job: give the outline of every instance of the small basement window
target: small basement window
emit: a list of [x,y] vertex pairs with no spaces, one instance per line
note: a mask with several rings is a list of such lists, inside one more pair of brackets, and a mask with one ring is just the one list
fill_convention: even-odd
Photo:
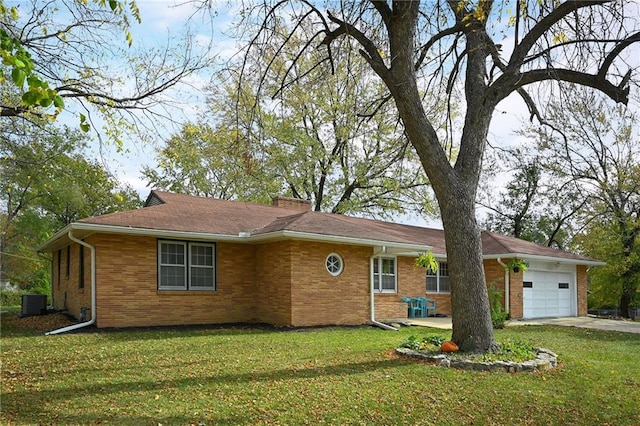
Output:
[[327,256],[325,264],[328,272],[333,276],[339,276],[343,270],[343,261],[340,255],[336,253],[332,253]]

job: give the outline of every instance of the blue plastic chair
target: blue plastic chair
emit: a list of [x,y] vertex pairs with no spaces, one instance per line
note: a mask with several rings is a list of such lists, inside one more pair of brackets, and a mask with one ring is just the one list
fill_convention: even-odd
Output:
[[429,316],[429,311],[433,311],[433,316],[435,316],[436,312],[436,302],[432,300],[425,297],[418,297],[420,298],[416,298],[420,301],[421,308],[421,312],[425,318]]
[[409,298],[403,296],[401,300],[408,305],[408,317],[411,318],[422,317],[425,313],[424,309],[422,304],[418,298]]

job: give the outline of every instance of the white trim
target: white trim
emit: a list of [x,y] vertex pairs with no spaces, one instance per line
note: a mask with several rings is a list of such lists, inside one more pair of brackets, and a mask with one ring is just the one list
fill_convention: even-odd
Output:
[[[157,258],[158,278],[157,289],[163,291],[173,291],[177,290],[182,291],[188,289],[188,281],[189,256],[187,242],[183,241],[163,240],[157,239]],[[182,267],[184,271],[183,280],[183,286],[174,285],[176,286],[162,285],[162,266],[171,267]],[[162,246],[170,244],[183,247],[183,252],[184,264],[162,264],[162,254],[163,256]]]
[[[334,277],[338,276],[343,272],[344,268],[344,261],[342,257],[338,253],[332,252],[325,258],[325,267],[328,273]],[[330,257],[334,257],[338,259],[339,263],[339,269],[336,271],[332,271],[330,268],[329,259]]]
[[373,284],[373,259],[386,252],[386,246],[381,246],[379,247],[375,247],[373,254],[370,258],[370,315],[372,324],[373,324],[383,329],[393,331],[398,331],[398,329],[389,325],[380,322],[375,319],[376,316],[375,311],[375,295],[376,293]]
[[[381,254],[372,257],[371,266],[371,280],[372,286],[375,292],[379,294],[398,294],[398,265],[397,256]],[[394,290],[382,290],[382,259],[388,259],[393,260],[394,264]],[[375,269],[374,264],[378,262],[379,272],[379,288],[375,288]],[[385,276],[389,276],[391,274],[385,274]]]
[[533,261],[551,262],[572,265],[599,266],[603,266],[607,264],[605,262],[594,260],[576,259],[561,257],[547,256],[518,253],[505,253],[503,254],[495,254],[483,256],[483,259],[490,259],[513,258],[522,258]]
[[240,235],[217,234],[200,232],[182,231],[176,231],[146,228],[136,228],[121,226],[94,224],[82,222],[76,222],[68,225],[39,247],[37,251],[42,252],[53,242],[62,237],[70,230],[86,231],[90,233],[100,232],[107,233],[155,237],[159,239],[176,239],[194,241],[216,241],[250,243],[287,239],[293,239],[376,247],[385,246],[396,253],[420,253],[431,250],[431,246],[426,245],[384,241],[380,240],[320,234],[292,231],[279,231],[247,236],[247,232]]
[[[188,265],[187,286],[188,290],[195,291],[207,291],[216,290],[216,248],[215,244],[192,241],[187,242],[188,250]],[[194,246],[199,247],[211,248],[212,260],[211,266],[205,265],[193,265],[192,250]],[[193,276],[193,268],[197,269],[212,270],[212,281],[210,286],[193,286],[192,278]]]
[[[213,243],[197,241],[185,241],[175,240],[157,239],[157,269],[158,278],[157,287],[158,291],[217,291],[216,272],[216,245]],[[212,267],[205,267],[213,271],[213,281],[211,286],[204,287],[200,286],[193,286],[191,281],[192,273],[192,248],[194,246],[211,247],[212,251]],[[177,264],[161,264],[162,249],[161,248],[163,244],[172,244],[184,246],[184,259],[185,263],[183,265]],[[184,266],[184,286],[163,286],[161,281],[162,277],[161,270],[162,266],[167,266],[171,267]],[[196,264],[195,268],[202,268],[204,267]]]
[[[425,292],[431,294],[438,294],[451,295],[451,286],[449,270],[448,261],[440,259],[436,259],[438,262],[438,269],[435,273],[435,275],[428,275],[429,271],[425,271]],[[441,291],[441,276],[442,264],[447,264],[447,276],[446,276],[449,280],[449,291]],[[430,277],[436,276],[436,287],[437,287],[436,291],[428,290],[426,280]]]

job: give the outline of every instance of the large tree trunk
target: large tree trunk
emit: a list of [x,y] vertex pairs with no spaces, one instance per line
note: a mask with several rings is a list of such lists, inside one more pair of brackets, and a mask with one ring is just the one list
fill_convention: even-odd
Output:
[[[482,48],[468,54],[466,98],[468,107],[457,162],[453,167],[441,146],[437,133],[427,118],[422,102],[421,93],[417,86],[413,61],[414,27],[418,14],[418,2],[396,2],[394,6],[393,15],[390,21],[390,44],[393,61],[389,70],[371,61],[372,66],[386,83],[396,103],[400,116],[404,122],[406,135],[416,150],[438,200],[444,227],[450,276],[453,319],[453,339],[463,351],[486,352],[494,344],[493,331],[483,267],[481,237],[475,218],[475,199],[486,139],[493,110],[492,104],[485,96],[485,54]],[[481,45],[483,41],[471,32],[472,42]]]
[[475,218],[475,200],[468,195],[469,189],[452,187],[445,201],[440,198],[441,214],[445,232],[445,238],[450,275],[453,331],[452,341],[458,343],[462,351],[485,352],[491,348],[494,343],[493,332],[486,282],[483,265],[481,233]]

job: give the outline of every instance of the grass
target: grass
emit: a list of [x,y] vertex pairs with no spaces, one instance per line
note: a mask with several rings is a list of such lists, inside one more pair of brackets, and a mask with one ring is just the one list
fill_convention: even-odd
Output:
[[637,364],[640,357],[640,335],[557,327],[527,326],[509,328],[496,333],[499,338],[523,340],[554,350],[560,356],[561,366],[552,372],[515,374],[470,372],[444,368],[395,356],[393,348],[413,334],[420,336],[441,335],[443,330],[412,327],[393,332],[372,328],[328,328],[291,331],[250,329],[133,330],[45,336],[13,327],[4,313],[2,324],[2,391],[0,424],[85,424],[170,425],[281,424],[490,425],[536,424],[581,425],[640,425],[640,376]]

